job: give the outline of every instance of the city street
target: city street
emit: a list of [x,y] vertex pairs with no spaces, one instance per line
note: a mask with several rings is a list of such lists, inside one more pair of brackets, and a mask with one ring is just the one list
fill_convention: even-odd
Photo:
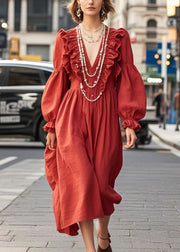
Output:
[[[136,150],[124,150],[124,165],[116,183],[116,189],[121,194],[123,199],[120,205],[116,206],[116,210],[111,218],[110,227],[110,231],[112,238],[112,246],[114,252],[180,252],[180,182],[179,151],[174,155],[168,146],[160,143],[155,137],[153,143]],[[6,147],[7,143],[0,142],[0,147],[0,250],[2,252],[61,252],[80,251],[84,252],[81,235],[72,237],[63,234],[59,234],[56,230],[52,208],[51,191],[44,176],[43,157],[43,147],[38,143],[17,143],[17,148],[15,143],[11,143],[12,147]]]
[[[180,0],[121,0],[94,1],[80,0],[0,0],[0,252],[86,252],[80,228],[78,236],[69,236],[56,230],[56,223],[61,222],[59,230],[66,228],[72,216],[73,221],[93,214],[89,206],[93,206],[98,214],[103,210],[95,203],[94,194],[103,207],[106,214],[111,211],[111,197],[118,203],[118,196],[105,186],[107,180],[112,184],[117,167],[122,162],[118,139],[119,135],[118,118],[120,123],[123,141],[132,142],[135,137],[132,130],[122,128],[131,128],[136,131],[137,139],[133,148],[123,150],[123,166],[115,184],[115,189],[122,197],[120,204],[114,205],[115,210],[110,219],[109,230],[113,252],[180,252]],[[54,147],[54,135],[46,133],[55,131],[60,149],[56,156],[61,168],[57,171],[61,176],[52,198],[52,191],[47,181],[46,176],[52,179],[51,166],[53,175],[57,176],[51,153],[47,152],[48,170],[45,176],[44,161],[44,152],[47,139],[49,147]],[[98,228],[98,218],[94,222],[94,234],[96,249],[98,246],[97,232]],[[96,173],[93,177],[88,167],[95,163]],[[63,207],[59,213],[58,203]],[[110,172],[104,172],[106,165]],[[53,213],[53,203],[57,208]],[[102,192],[98,195],[98,188]],[[75,203],[71,201],[76,198]]]

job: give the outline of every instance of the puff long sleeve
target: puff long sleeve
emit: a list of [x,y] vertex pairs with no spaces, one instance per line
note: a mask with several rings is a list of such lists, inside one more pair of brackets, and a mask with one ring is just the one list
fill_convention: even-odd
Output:
[[53,60],[54,70],[48,80],[45,87],[42,98],[41,105],[42,113],[44,118],[47,123],[43,128],[45,131],[50,132],[55,132],[55,122],[59,107],[64,95],[68,89],[69,83],[67,72],[63,66],[64,41],[63,40],[62,36],[63,30],[61,29],[57,35],[56,37],[54,49],[53,54]]
[[118,114],[123,121],[122,125],[124,129],[128,127],[138,131],[141,127],[138,121],[144,117],[146,112],[146,94],[144,84],[140,74],[133,62],[133,55],[132,51],[131,44],[128,32],[124,29],[125,35],[122,37],[120,51],[121,49],[121,62],[120,60],[121,72],[118,78],[117,82],[118,100]]

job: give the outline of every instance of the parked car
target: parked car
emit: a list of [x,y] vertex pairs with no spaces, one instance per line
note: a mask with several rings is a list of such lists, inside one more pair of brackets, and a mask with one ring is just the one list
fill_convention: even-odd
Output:
[[47,81],[53,70],[53,66],[52,63],[33,62],[27,61],[0,60],[0,135],[13,135],[15,134],[28,135],[34,138],[33,139],[42,141],[44,144],[46,141],[46,134],[41,127],[45,124],[41,111],[41,99],[44,88]]
[[138,148],[139,144],[140,145],[150,144],[151,142],[152,136],[149,132],[148,124],[156,124],[158,123],[158,119],[156,117],[156,107],[154,106],[147,106],[146,110],[146,114],[144,118],[139,121],[140,125],[141,125],[141,129],[136,133],[137,139],[135,144],[135,148]]
[[[42,128],[45,123],[41,111],[41,100],[43,91],[46,83],[49,77],[53,71],[53,64],[51,63],[36,62],[24,61],[4,60],[0,60],[0,135],[16,135],[18,134],[31,136],[35,140],[41,140],[45,145],[46,139],[46,134]],[[147,107],[147,112],[145,118],[139,121],[141,126],[140,130],[137,134],[136,148],[141,144],[149,144],[151,141],[151,136],[148,130],[148,123],[157,123],[158,121],[155,116],[155,107]]]

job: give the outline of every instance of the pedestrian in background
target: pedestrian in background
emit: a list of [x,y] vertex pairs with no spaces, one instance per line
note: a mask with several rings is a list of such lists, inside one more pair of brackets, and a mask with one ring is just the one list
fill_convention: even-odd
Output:
[[146,110],[146,97],[144,84],[140,75],[133,63],[133,56],[128,32],[122,28],[118,29],[110,28],[103,23],[109,13],[114,13],[113,3],[109,0],[72,0],[68,7],[73,18],[78,24],[75,28],[65,31],[61,29],[58,33],[56,38],[53,57],[54,71],[47,82],[42,99],[42,112],[47,123],[43,129],[48,132],[47,139],[47,146],[45,152],[45,169],[47,179],[53,191],[53,207],[58,231],[70,235],[77,235],[80,226],[87,252],[95,252],[93,230],[94,232],[93,219],[99,219],[98,242],[98,251],[112,252],[110,244],[110,234],[108,228],[110,217],[114,210],[114,205],[121,202],[121,195],[114,190],[115,180],[122,168],[122,142],[118,115],[122,119],[127,138],[127,144],[123,147],[128,148],[133,146],[136,140],[135,131],[141,129],[138,120],[144,117]]
[[174,109],[176,112],[176,124],[178,125],[180,122],[180,88],[175,95],[174,98]]
[[153,101],[152,105],[156,105],[156,116],[159,120],[159,126],[160,128],[163,121],[164,111],[164,99],[163,92],[162,88],[159,88],[158,92],[156,93],[154,98]]

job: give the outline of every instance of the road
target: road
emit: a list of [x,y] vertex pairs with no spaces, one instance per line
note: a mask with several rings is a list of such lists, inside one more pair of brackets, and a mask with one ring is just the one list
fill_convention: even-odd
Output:
[[[116,190],[121,194],[123,199],[120,205],[115,205],[116,209],[112,216],[109,229],[112,237],[112,242],[113,252],[180,252],[180,168],[179,164],[180,158],[179,152],[174,153],[172,149],[155,141],[151,145],[135,150],[124,150],[124,165],[116,181]],[[29,145],[29,142],[21,145],[19,142],[15,148],[15,143],[8,147],[7,144],[0,143],[0,251],[3,252],[68,252],[72,251],[79,252],[84,252],[81,234],[73,238],[63,234],[59,234],[56,230],[52,208],[51,192],[44,175],[43,149],[39,144]]]

